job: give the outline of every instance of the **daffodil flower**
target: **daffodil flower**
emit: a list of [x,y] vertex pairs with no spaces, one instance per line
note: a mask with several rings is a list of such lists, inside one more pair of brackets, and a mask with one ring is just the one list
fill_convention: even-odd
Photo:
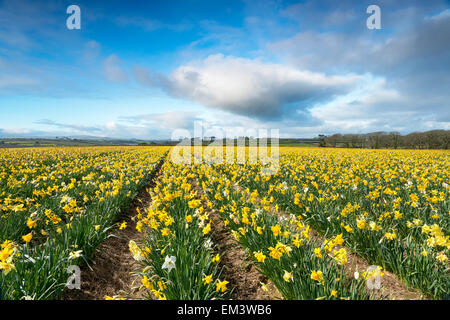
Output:
[[170,256],[169,258],[168,254],[165,258],[164,265],[163,263],[162,269],[167,269],[169,274],[173,268],[175,268],[176,257],[174,256]]

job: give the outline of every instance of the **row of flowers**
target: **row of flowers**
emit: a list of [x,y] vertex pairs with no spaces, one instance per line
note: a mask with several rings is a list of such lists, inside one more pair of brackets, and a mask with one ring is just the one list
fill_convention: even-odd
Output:
[[145,241],[138,246],[134,241],[130,241],[130,249],[135,259],[141,262],[142,268],[138,273],[142,279],[142,286],[146,288],[146,295],[147,299],[192,300],[200,300],[221,299],[229,293],[228,281],[221,276],[221,271],[219,267],[220,255],[211,239],[212,227],[212,222],[207,211],[201,204],[201,199],[190,183],[190,168],[167,161],[163,167],[162,172],[155,185],[150,191],[152,202],[143,212],[139,211],[136,217],[138,230],[145,233]]

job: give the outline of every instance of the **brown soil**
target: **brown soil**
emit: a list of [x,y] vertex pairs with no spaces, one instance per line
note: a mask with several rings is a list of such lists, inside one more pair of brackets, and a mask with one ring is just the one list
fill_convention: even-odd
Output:
[[129,241],[134,240],[138,245],[145,239],[145,233],[136,231],[136,222],[134,218],[137,213],[136,209],[138,208],[142,210],[152,201],[148,189],[154,185],[154,182],[163,163],[162,161],[156,169],[155,174],[147,186],[140,193],[133,202],[130,208],[118,218],[119,223],[126,221],[128,226],[120,231],[118,225],[112,232],[107,239],[100,244],[89,266],[85,265],[81,267],[81,286],[80,290],[72,289],[65,292],[63,299],[68,300],[103,300],[107,296],[116,296],[134,299],[141,299],[145,297],[144,293],[140,290],[141,286],[141,277],[133,273],[141,268],[140,262],[135,261],[129,249]]
[[[283,298],[277,289],[269,279],[261,274],[247,257],[248,257],[245,251],[227,230],[220,215],[213,210],[206,210],[212,221],[212,239],[216,245],[221,256],[219,264],[223,269],[222,277],[229,281],[229,287],[234,289],[231,294],[231,299],[236,300],[278,300]],[[193,181],[191,182],[198,195],[203,195],[201,188]],[[264,291],[261,283],[265,283],[268,290]],[[204,208],[207,208],[206,203],[202,200]]]
[[[421,300],[427,298],[419,290],[406,287],[406,285],[396,277],[396,275],[390,272],[383,270],[384,274],[381,280],[381,286],[380,290],[374,290],[372,294],[374,298],[389,300]],[[356,254],[354,253],[347,254],[348,262],[345,269],[347,277],[353,277],[356,270],[361,274],[371,265],[365,260]]]

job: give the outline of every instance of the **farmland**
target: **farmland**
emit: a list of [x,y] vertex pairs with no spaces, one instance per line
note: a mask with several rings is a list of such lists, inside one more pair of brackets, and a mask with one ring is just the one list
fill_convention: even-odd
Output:
[[[236,151],[229,161],[216,161],[231,158],[218,153],[214,163],[189,156],[189,163],[172,162],[170,147],[62,147],[54,148],[0,149],[0,299],[62,299],[67,291],[67,267],[74,265],[85,266],[94,264],[101,244],[125,229],[130,230],[123,255],[132,256],[138,267],[133,271],[139,284],[139,296],[125,292],[101,293],[97,298],[120,299],[308,299],[448,299],[450,279],[448,258],[450,248],[449,165],[450,152],[446,151],[335,149],[281,147],[277,171],[264,175],[263,162],[238,161]],[[370,288],[375,279],[381,280],[381,288]],[[124,223],[123,213],[131,210],[132,216]],[[115,264],[120,265],[120,253]]]
[[44,299],[60,297],[65,287],[67,276],[66,271],[69,265],[74,265],[91,256],[97,245],[105,239],[119,211],[125,208],[155,169],[165,149],[155,148],[144,149],[96,147],[92,148],[66,148],[2,150],[0,154],[0,195],[1,225],[0,232],[1,252],[0,299]]

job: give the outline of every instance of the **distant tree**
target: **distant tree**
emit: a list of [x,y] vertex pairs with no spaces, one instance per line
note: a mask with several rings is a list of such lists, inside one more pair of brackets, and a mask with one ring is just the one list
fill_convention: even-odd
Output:
[[344,147],[349,148],[351,144],[351,135],[349,134],[344,134],[341,139],[342,143],[343,143]]
[[390,135],[390,146],[395,149],[397,149],[400,145],[400,140],[401,136],[400,133],[396,132],[391,132]]
[[360,148],[361,146],[361,139],[359,135],[357,134],[350,134],[348,140],[349,138],[350,143],[352,148]]
[[433,149],[444,148],[445,146],[445,131],[443,130],[433,130],[425,133],[426,137],[427,148]]
[[335,134],[327,137],[324,140],[327,145],[335,147],[336,146],[350,147],[357,148],[355,147],[376,149],[383,148],[391,148],[396,149],[400,148],[421,149],[448,149],[450,145],[450,130],[433,130],[425,132],[414,132],[403,136],[398,132],[382,132],[382,131],[363,134],[347,134],[343,135],[339,134]]
[[421,149],[426,148],[426,143],[425,136],[422,134],[418,132],[415,132],[411,134],[411,140],[412,138],[411,144],[412,142],[412,148],[416,148]]
[[320,134],[318,135],[319,143],[319,147],[324,147],[326,146],[326,142],[325,141],[326,135]]
[[340,134],[333,134],[333,135],[326,137],[325,140],[326,144],[333,147],[336,147],[338,142],[342,141],[342,135]]
[[442,138],[441,137],[442,144],[442,149],[449,149],[450,145],[450,130],[444,130],[441,132]]

